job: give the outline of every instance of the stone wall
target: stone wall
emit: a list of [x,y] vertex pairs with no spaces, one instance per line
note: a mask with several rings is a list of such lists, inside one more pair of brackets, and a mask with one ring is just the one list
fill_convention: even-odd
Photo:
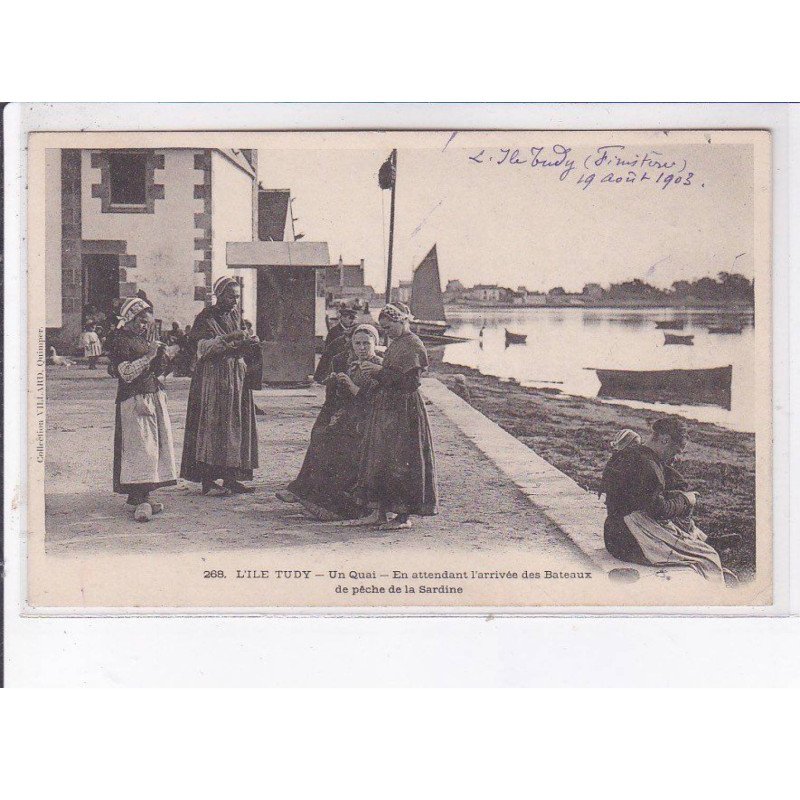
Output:
[[82,327],[83,285],[82,272],[82,250],[81,151],[76,149],[62,149],[61,154],[61,262],[62,326],[52,333],[52,343],[59,352],[72,352],[77,346]]

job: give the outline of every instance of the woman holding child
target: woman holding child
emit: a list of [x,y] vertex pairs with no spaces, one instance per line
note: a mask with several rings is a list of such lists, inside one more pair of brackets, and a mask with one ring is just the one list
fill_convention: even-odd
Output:
[[381,365],[383,359],[374,352],[380,337],[374,325],[364,324],[353,327],[349,332],[347,349],[333,357],[330,363],[331,372],[326,381],[326,399],[312,429],[310,442],[300,473],[285,490],[277,492],[277,497],[285,502],[299,502],[315,518],[324,521],[355,518],[363,515],[363,510],[353,499],[350,493],[357,477],[358,457],[372,395],[378,384],[363,370],[366,364]]

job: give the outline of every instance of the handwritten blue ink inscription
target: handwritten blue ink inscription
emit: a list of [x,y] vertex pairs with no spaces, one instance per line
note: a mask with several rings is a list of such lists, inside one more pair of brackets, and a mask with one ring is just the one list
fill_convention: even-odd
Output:
[[697,183],[694,172],[690,171],[687,159],[667,157],[657,150],[636,151],[623,145],[600,145],[583,158],[570,147],[559,144],[549,147],[532,146],[525,148],[484,148],[467,156],[473,164],[550,173],[557,175],[559,181],[573,184],[585,191],[594,184],[599,185],[621,186],[635,184],[649,184],[664,191],[669,186],[696,187],[705,185]]

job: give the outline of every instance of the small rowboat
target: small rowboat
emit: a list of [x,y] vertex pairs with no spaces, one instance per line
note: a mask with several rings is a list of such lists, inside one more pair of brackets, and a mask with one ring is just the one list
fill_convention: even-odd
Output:
[[721,325],[708,327],[708,332],[711,334],[741,334],[743,331],[743,326],[734,324],[725,324]]
[[683,330],[685,326],[685,321],[681,320],[668,320],[666,321],[656,321],[655,325],[657,329],[666,330]]
[[526,343],[527,338],[527,334],[522,334],[510,332],[508,329],[505,329],[505,342],[507,347],[510,344],[522,344]]
[[694,335],[682,335],[666,334],[665,332],[665,339],[664,344],[667,345],[673,344],[678,345],[693,345]]
[[469,340],[465,338],[445,334],[421,333],[417,335],[425,345],[433,347],[434,346],[443,346],[467,342]]
[[410,326],[413,333],[420,337],[427,335],[443,335],[449,329],[450,325],[445,321],[420,320],[416,318],[410,321]]
[[732,366],[728,366],[702,369],[683,369],[642,371],[634,370],[594,369],[601,384],[599,396],[654,402],[662,402],[682,404],[714,404],[730,409],[731,392]]

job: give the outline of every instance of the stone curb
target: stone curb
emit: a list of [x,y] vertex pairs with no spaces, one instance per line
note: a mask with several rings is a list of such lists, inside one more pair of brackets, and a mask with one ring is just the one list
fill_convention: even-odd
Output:
[[422,380],[422,392],[489,460],[493,462],[544,515],[562,531],[596,568],[605,572],[620,566],[619,562],[606,552],[602,538],[603,526],[606,514],[604,505],[597,496],[583,489],[574,481],[450,390],[438,379],[429,377]]

